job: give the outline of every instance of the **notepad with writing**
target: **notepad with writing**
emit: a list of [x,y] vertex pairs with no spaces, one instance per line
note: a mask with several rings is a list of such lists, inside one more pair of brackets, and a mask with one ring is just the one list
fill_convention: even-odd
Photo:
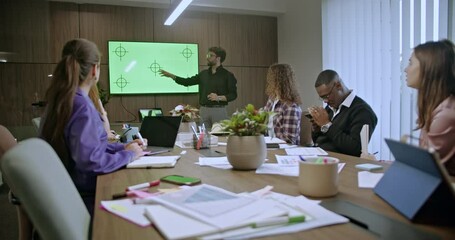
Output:
[[177,161],[180,157],[179,155],[174,155],[176,156],[144,156],[132,162],[127,165],[127,168],[157,168],[174,167]]

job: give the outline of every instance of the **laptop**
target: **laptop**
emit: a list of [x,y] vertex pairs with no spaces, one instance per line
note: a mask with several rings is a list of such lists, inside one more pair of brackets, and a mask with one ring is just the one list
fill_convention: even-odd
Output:
[[146,138],[148,142],[147,150],[154,154],[161,152],[166,152],[172,150],[175,144],[178,132],[182,118],[181,116],[145,116],[141,124],[140,131],[142,137]]
[[143,108],[138,110],[139,119],[142,123],[143,118],[147,116],[163,116],[163,113],[161,108]]
[[445,167],[441,162],[437,153],[433,150],[428,150],[409,144],[390,139],[385,139],[387,145],[395,158],[395,160],[375,187],[374,192],[391,205],[399,212],[410,220],[416,222],[430,222],[434,224],[444,219],[455,222],[455,192],[448,173]]

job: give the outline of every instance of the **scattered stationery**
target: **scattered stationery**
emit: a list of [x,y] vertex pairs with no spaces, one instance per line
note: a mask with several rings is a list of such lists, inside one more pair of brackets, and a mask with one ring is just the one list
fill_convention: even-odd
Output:
[[[269,164],[265,163],[256,169],[256,174],[273,174],[278,175],[291,176],[295,177],[299,176],[299,167],[298,163],[296,164]],[[338,163],[338,173],[340,173],[346,163]]]
[[356,168],[362,170],[370,171],[373,170],[377,170],[382,169],[382,166],[381,165],[366,163],[364,164],[359,164],[355,165]]
[[145,209],[145,216],[151,220],[156,228],[161,232],[166,239],[183,239],[197,237],[201,239],[244,239],[290,233],[328,225],[349,222],[347,219],[323,208],[313,201],[307,200],[302,196],[294,197],[281,194],[268,193],[254,194],[247,193],[237,194],[209,185],[204,184],[199,186],[185,189],[178,192],[163,195],[150,199],[158,204],[148,205]]
[[268,144],[284,144],[287,142],[283,140],[275,137],[266,137],[268,136],[264,137],[265,143]]
[[151,182],[149,182],[138,184],[131,186],[127,187],[126,190],[127,191],[137,190],[140,189],[147,188],[155,186],[158,186],[160,184],[160,180],[155,180]]
[[[265,163],[256,170],[256,174],[272,174],[288,176],[299,176],[299,161],[303,161],[304,157],[300,155],[275,155],[278,164],[267,164]],[[346,163],[338,163],[338,172],[341,172]],[[304,156],[307,157],[309,156]]]
[[324,155],[328,155],[328,153],[321,148],[317,147],[297,147],[295,148],[289,148],[285,149],[287,155],[302,155],[307,156]]
[[374,188],[379,181],[383,176],[383,173],[372,173],[368,171],[362,171],[358,172],[358,184],[359,188]]
[[137,160],[134,161],[130,163],[125,167],[129,168],[159,168],[170,167],[174,167],[177,161],[180,157],[180,155],[175,155],[177,156],[145,156],[141,157]]
[[260,166],[260,167],[256,169],[256,174],[271,174],[287,176],[293,176],[295,177],[299,175],[299,169],[298,165],[291,165],[271,164],[265,163]]
[[232,166],[229,162],[226,156],[222,157],[199,157],[199,162],[196,163],[200,165],[201,166],[207,166],[224,169],[231,169],[232,167]]
[[147,205],[140,205],[134,204],[132,199],[121,199],[123,200],[105,201],[101,201],[102,208],[131,222],[143,227],[150,226],[151,222],[144,215],[144,210]]

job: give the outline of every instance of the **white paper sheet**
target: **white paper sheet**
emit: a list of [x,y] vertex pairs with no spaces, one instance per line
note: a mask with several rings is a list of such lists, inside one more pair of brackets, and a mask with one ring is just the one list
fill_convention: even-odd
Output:
[[[299,173],[299,166],[297,165],[290,165],[270,164],[265,163],[256,170],[256,174],[272,174],[288,176],[298,177]],[[345,165],[345,163],[339,163],[338,166],[338,172],[339,174]]]
[[323,155],[328,155],[328,153],[322,149],[318,147],[298,147],[296,148],[291,148],[285,149],[287,155],[301,155],[306,156]]
[[358,184],[359,188],[374,188],[379,181],[383,176],[383,173],[374,173],[367,171],[362,171],[358,172]]
[[272,137],[264,137],[266,145],[268,143],[273,143],[284,144],[287,142],[283,140],[275,137],[271,138]]
[[131,222],[143,227],[149,226],[152,222],[144,216],[144,212],[146,205],[134,204],[132,199],[121,199],[123,200],[101,201],[101,205],[105,210],[121,217]]
[[233,168],[231,164],[229,162],[226,156],[222,157],[199,157],[199,162],[196,163],[200,165],[201,166],[208,166],[223,169],[231,169]]

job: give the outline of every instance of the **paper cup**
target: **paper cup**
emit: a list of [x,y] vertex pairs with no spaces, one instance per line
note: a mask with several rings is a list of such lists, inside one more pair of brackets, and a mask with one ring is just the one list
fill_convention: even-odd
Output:
[[339,161],[337,158],[329,157],[309,157],[304,159],[304,161],[299,161],[299,173],[298,184],[300,193],[306,196],[313,197],[330,197],[336,195],[338,191],[338,165]]

